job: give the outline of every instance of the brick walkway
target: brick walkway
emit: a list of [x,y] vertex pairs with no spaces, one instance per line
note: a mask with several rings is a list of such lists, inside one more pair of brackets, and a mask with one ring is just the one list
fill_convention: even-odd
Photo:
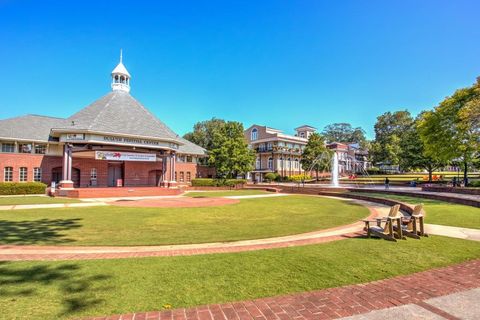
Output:
[[275,297],[221,304],[215,304],[190,308],[163,311],[145,312],[132,314],[90,318],[88,319],[111,319],[124,320],[128,319],[187,320],[242,320],[253,319],[257,320],[276,319],[280,320],[289,319],[334,319],[407,304],[416,304],[448,319],[458,319],[428,304],[425,300],[471,289],[480,287],[480,260],[474,260],[460,264],[426,271],[409,275],[362,284]]

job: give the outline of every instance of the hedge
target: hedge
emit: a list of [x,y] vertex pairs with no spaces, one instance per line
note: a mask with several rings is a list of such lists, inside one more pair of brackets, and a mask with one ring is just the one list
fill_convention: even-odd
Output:
[[39,182],[27,182],[23,183],[9,182],[0,183],[0,195],[14,195],[37,194],[44,194],[47,186],[46,184]]
[[212,187],[231,186],[242,185],[246,183],[246,179],[216,179],[202,178],[192,179],[192,186],[203,186]]
[[476,180],[478,181],[470,181],[468,187],[476,187],[474,188],[480,187],[480,180]]

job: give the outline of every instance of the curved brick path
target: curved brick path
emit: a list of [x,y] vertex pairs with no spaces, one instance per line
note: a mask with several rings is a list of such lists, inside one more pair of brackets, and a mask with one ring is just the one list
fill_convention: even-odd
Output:
[[[229,242],[182,245],[144,246],[114,247],[90,246],[28,246],[6,245],[0,246],[0,261],[48,260],[70,260],[93,259],[110,259],[144,257],[190,255],[217,253],[226,253],[305,245],[322,243],[356,237],[362,234],[363,222],[357,222],[352,224],[329,229],[295,235],[272,238]],[[389,207],[360,200],[349,200],[366,206],[370,211],[369,220],[379,215],[386,215]]]
[[[135,320],[146,319],[169,320],[243,320],[252,319],[259,320],[276,319],[280,320],[289,319],[333,319],[360,314],[364,314],[371,311],[405,305],[409,305],[420,310],[427,310],[439,319],[459,319],[433,305],[429,299],[439,297],[480,287],[480,259],[442,268],[434,269],[405,276],[400,276],[368,283],[288,295],[222,304],[215,304],[190,308],[163,311],[145,312],[132,314],[90,318],[88,319]],[[465,305],[465,300],[456,302]],[[377,317],[371,319],[381,319]]]

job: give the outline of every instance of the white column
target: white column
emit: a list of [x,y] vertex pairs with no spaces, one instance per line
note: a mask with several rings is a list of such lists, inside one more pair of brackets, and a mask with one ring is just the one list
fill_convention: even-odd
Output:
[[67,165],[68,176],[67,180],[72,181],[72,151],[70,147],[68,147],[67,156],[68,154],[68,167]]
[[62,180],[69,180],[68,177],[68,147],[66,143],[64,146],[63,159],[62,176]]
[[176,156],[174,153],[171,158],[172,168],[172,180],[170,180],[174,182],[176,181],[175,177],[176,163]]

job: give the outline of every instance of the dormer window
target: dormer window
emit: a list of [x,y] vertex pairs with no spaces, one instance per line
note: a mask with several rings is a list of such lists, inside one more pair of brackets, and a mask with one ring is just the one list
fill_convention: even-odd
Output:
[[304,138],[305,137],[305,133],[304,132],[300,132],[300,137]]
[[251,140],[253,141],[258,139],[258,132],[257,128],[253,128],[251,131]]

